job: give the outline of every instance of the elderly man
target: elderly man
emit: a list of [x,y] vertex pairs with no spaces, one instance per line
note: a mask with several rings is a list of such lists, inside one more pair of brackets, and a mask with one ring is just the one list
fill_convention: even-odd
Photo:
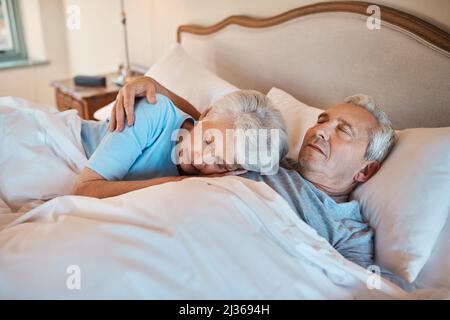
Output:
[[[342,254],[346,258],[364,267],[370,266],[373,261],[373,231],[362,217],[359,204],[355,201],[348,202],[349,193],[359,184],[366,182],[377,172],[381,164],[395,143],[395,133],[387,116],[379,109],[371,98],[365,95],[355,95],[344,100],[344,102],[328,109],[319,116],[316,124],[307,131],[297,161],[284,160],[278,173],[274,175],[262,175],[252,172],[246,173],[243,177],[259,181],[264,181],[282,196],[298,214],[300,218],[312,227]],[[125,113],[130,126],[134,122],[133,105],[135,96],[146,96],[149,101],[153,101],[155,92],[166,92],[168,91],[153,79],[144,77],[130,83],[121,90],[112,112],[110,130],[119,130],[123,128]],[[179,103],[179,107],[188,111],[194,109],[188,102],[171,93]]]

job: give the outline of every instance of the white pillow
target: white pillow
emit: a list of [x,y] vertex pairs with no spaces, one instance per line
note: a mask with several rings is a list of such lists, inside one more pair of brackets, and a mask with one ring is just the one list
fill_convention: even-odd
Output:
[[115,101],[114,99],[114,101],[96,111],[93,115],[94,119],[99,120],[104,120],[109,119],[111,112],[112,108],[114,107]]
[[395,148],[383,164],[379,172],[367,182],[358,187],[351,197],[361,203],[363,214],[376,231],[375,240],[375,251],[376,263],[389,269],[409,282],[413,282],[429,258],[439,235],[444,226],[450,211],[450,128],[443,128],[427,129],[423,128],[402,130],[398,132],[399,139]]
[[445,288],[450,291],[450,215],[448,216],[446,224],[437,240],[436,244],[427,262],[424,266],[416,279],[415,284],[418,288],[434,288],[436,289]]
[[[375,251],[376,263],[389,269],[409,282],[413,282],[429,258],[450,211],[450,128],[438,128],[436,129],[411,129],[398,132],[399,140],[396,146],[377,174],[367,182],[356,189],[351,198],[361,202],[362,212],[375,231]],[[308,128],[314,125],[318,116],[323,110],[307,106],[280,89],[272,88],[267,95],[280,110],[286,123],[289,143],[289,157],[297,159],[304,135]]]
[[158,60],[146,74],[146,76],[152,77],[162,85],[189,102],[201,112],[207,109],[214,101],[231,92],[237,91],[239,89],[226,81],[220,78],[201,64],[189,56],[185,51],[180,44],[175,44],[162,58]]
[[267,96],[280,111],[286,124],[288,139],[289,150],[287,156],[293,160],[297,160],[298,156],[306,131],[316,123],[318,117],[324,110],[312,107],[309,106],[297,100],[287,93],[280,89],[274,87],[269,92]]
[[[165,87],[192,104],[199,112],[203,112],[216,100],[229,93],[239,90],[239,89],[216,75],[187,54],[180,44],[175,44],[166,54],[155,63],[145,75],[153,78]],[[97,120],[103,120],[109,117],[114,101],[112,103],[98,110],[94,115]]]

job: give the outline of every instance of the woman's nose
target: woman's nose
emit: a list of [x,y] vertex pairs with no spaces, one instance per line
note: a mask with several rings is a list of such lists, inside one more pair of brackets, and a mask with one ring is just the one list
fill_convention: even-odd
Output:
[[194,159],[194,164],[199,165],[201,165],[203,162],[201,155],[201,153],[197,151],[194,151],[193,157],[194,155],[193,161]]
[[206,165],[213,165],[215,162],[215,157],[210,153],[206,153],[203,157],[203,163]]

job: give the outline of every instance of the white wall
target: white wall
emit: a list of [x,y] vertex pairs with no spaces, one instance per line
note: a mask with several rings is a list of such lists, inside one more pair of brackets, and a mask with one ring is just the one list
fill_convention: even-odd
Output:
[[21,20],[23,25],[24,33],[28,56],[33,59],[40,60],[46,60],[46,52],[44,44],[44,38],[42,18],[40,12],[41,12],[40,3],[38,0],[21,0],[19,3],[21,11]]
[[116,69],[120,63],[124,60],[124,50],[122,46],[123,40],[123,34],[121,26],[120,5],[120,0],[63,0],[66,7],[76,4],[80,9],[80,29],[66,29],[68,48],[69,52],[70,68],[72,75],[79,74],[87,74],[106,73]]
[[24,21],[25,37],[27,41],[28,52],[31,58],[36,59],[45,59],[49,61],[48,65],[8,69],[0,70],[0,96],[4,96],[9,95],[22,97],[39,103],[48,104],[54,104],[54,90],[49,86],[53,80],[66,78],[69,74],[69,69],[66,42],[66,36],[64,28],[64,11],[63,3],[59,0],[21,0],[20,5]]

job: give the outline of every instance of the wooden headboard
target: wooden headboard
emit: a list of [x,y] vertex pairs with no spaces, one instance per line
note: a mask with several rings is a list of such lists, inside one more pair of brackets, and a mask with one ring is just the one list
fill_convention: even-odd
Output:
[[193,25],[179,26],[177,39],[189,54],[204,64],[221,77],[241,88],[250,88],[266,92],[273,86],[283,89],[309,105],[325,108],[342,101],[346,96],[357,93],[365,93],[374,97],[382,108],[388,113],[397,129],[409,127],[431,127],[450,126],[450,34],[417,17],[386,6],[378,5],[381,16],[381,28],[372,30],[367,27],[367,19],[373,13],[367,10],[371,3],[353,1],[319,3],[298,8],[276,16],[260,19],[243,16],[232,16],[214,25],[205,27]]

